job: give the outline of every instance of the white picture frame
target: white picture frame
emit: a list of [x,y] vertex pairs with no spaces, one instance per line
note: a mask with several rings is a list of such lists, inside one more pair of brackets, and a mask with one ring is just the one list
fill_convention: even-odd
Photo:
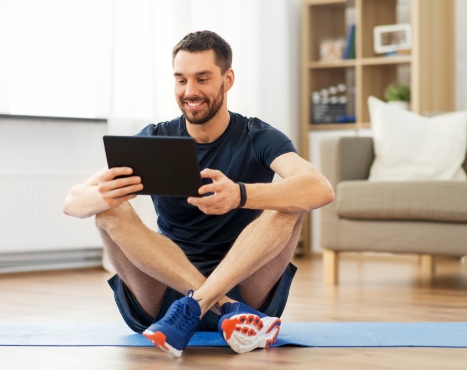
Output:
[[378,26],[374,27],[374,49],[375,53],[379,54],[388,53],[394,52],[398,50],[410,50],[412,46],[412,41],[411,24],[393,24],[391,25],[386,25]]

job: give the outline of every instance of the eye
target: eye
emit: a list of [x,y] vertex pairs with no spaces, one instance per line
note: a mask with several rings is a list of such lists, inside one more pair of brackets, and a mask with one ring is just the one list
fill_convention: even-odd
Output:
[[186,83],[186,80],[184,79],[176,79],[176,83],[182,85]]
[[197,82],[201,83],[205,83],[209,80],[206,78],[202,78],[197,80],[199,81]]

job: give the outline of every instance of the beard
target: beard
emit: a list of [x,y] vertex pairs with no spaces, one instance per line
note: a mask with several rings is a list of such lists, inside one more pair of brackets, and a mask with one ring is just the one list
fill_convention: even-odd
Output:
[[[178,105],[184,116],[187,121],[193,124],[197,124],[201,125],[211,120],[218,112],[222,106],[224,101],[224,84],[222,84],[218,94],[213,101],[203,97],[197,97],[178,99],[177,100]],[[193,102],[197,102],[204,101],[207,105],[207,110],[203,112],[204,111],[197,111],[193,112],[185,110],[184,101]]]

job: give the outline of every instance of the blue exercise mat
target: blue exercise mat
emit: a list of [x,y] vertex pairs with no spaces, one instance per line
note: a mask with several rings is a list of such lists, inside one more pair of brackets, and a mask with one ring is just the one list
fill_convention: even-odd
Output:
[[[378,322],[349,322],[345,323],[329,322],[324,323],[308,322],[286,322],[281,325],[281,330],[274,347],[290,345],[308,347],[442,347],[467,348],[467,322],[418,322],[414,323]],[[135,334],[122,323],[20,323],[0,322],[0,346],[133,346],[138,347],[153,346],[150,342],[140,334]],[[228,346],[218,332],[197,332],[189,342],[190,347],[209,347]]]

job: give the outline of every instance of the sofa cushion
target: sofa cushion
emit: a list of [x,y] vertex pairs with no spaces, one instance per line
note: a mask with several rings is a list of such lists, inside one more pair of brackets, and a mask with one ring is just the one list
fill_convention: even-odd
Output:
[[341,181],[337,187],[336,206],[339,217],[351,219],[412,220],[421,220],[445,222],[467,222],[467,182],[445,181],[377,182],[359,180],[357,181]]

